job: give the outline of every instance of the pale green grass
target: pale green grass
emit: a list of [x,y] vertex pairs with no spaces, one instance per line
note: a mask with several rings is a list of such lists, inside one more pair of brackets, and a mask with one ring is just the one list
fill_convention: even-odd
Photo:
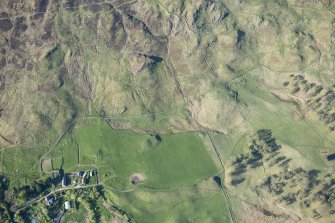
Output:
[[217,149],[224,164],[228,164],[231,159],[244,152],[248,145],[249,141],[248,142],[249,136],[244,134],[236,133],[233,134],[228,136],[220,134],[210,133],[212,139]]
[[[78,148],[76,143],[76,139],[72,136],[70,132],[69,132],[64,135],[64,136],[60,142],[48,155],[48,157],[53,158],[60,159],[58,158],[63,157],[63,162],[64,160],[62,167],[65,171],[70,171],[75,169],[77,164],[78,164]],[[59,166],[59,162],[58,161],[56,166],[54,163],[54,168],[55,168]]]
[[281,101],[269,92],[264,89],[264,86],[254,79],[250,78],[247,78],[247,84],[238,89],[240,98],[242,102],[246,102],[248,106],[247,112],[244,114],[247,120],[254,130],[263,129],[271,129],[273,135],[277,140],[279,144],[286,144],[302,153],[311,161],[315,164],[320,167],[325,165],[324,159],[320,155],[320,151],[324,146],[324,142],[327,140],[323,133],[324,129],[321,123],[314,122],[301,119],[297,120],[293,118],[292,113],[298,111],[295,105],[287,102]]
[[11,187],[18,186],[29,183],[35,180],[37,180],[41,177],[40,172],[40,164],[39,160],[42,154],[46,152],[47,148],[22,148],[19,147],[15,148],[9,148],[4,150],[3,159],[1,164],[2,168],[1,168],[5,175],[9,178],[11,183],[10,185]]
[[62,168],[63,160],[62,162],[62,157],[56,157],[52,158],[52,166],[54,170],[57,169],[58,169]]
[[233,132],[226,136],[226,135],[211,133],[213,141],[217,148],[221,158],[226,165],[230,160],[234,158],[238,155],[246,151],[250,142],[250,138],[258,129],[270,129],[278,144],[289,146],[293,153],[297,152],[300,153],[299,159],[296,159],[297,163],[304,163],[311,167],[322,169],[328,165],[320,153],[322,149],[331,143],[327,136],[324,126],[320,123],[301,119],[299,120],[293,118],[292,113],[297,111],[296,106],[291,103],[282,101],[263,88],[265,87],[255,79],[247,77],[245,84],[235,87],[239,93],[239,99],[242,103],[246,103],[247,107],[238,110],[253,131],[248,130],[245,132]]
[[197,223],[195,222],[204,223],[223,223],[230,222],[229,216],[227,210],[227,205],[221,192],[214,193],[212,192],[208,193],[195,190],[193,191],[182,191],[167,192],[146,192],[140,191],[133,193],[117,193],[112,196],[117,200],[125,210],[133,216],[136,222],[154,223],[159,222],[170,222]]

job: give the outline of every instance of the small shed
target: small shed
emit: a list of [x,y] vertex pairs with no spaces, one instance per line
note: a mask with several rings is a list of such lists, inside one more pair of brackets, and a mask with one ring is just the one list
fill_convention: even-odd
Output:
[[67,185],[67,180],[66,175],[65,175],[62,180],[62,187],[66,187]]
[[64,204],[66,210],[70,209],[71,207],[70,201],[66,201]]
[[84,176],[81,180],[82,185],[86,185],[87,184],[87,180]]
[[46,198],[45,196],[45,202],[47,206],[51,205],[53,202],[53,198],[51,196],[47,196]]

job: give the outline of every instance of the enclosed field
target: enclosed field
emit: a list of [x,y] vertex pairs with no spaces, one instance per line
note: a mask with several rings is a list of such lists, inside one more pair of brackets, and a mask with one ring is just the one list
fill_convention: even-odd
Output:
[[130,131],[122,130],[115,130],[109,127],[105,121],[88,121],[86,125],[75,132],[76,138],[78,142],[79,152],[80,164],[84,165],[95,164],[99,170],[100,178],[107,185],[113,187],[117,186],[119,190],[127,188],[131,185],[131,176],[137,173],[142,176],[141,185],[152,187],[166,188],[193,184],[199,180],[208,178],[215,174],[218,170],[211,158],[208,154],[204,145],[197,133],[191,133],[155,136],[143,134],[138,134]]

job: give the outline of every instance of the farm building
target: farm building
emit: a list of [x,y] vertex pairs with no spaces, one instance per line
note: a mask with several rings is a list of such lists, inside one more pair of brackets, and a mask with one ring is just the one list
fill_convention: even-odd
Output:
[[66,201],[64,204],[66,210],[70,209],[71,207],[70,201]]
[[62,180],[62,187],[66,187],[67,185],[67,180],[66,175],[65,175]]
[[51,196],[47,196],[46,198],[45,196],[45,202],[47,206],[51,205],[53,202],[53,198]]
[[82,185],[86,185],[87,184],[87,180],[84,176],[81,180]]

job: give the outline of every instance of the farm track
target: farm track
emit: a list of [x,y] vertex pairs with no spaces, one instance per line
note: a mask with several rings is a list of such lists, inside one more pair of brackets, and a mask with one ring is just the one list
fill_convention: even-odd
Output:
[[[229,193],[228,195],[227,189],[224,185],[224,183],[223,183],[220,188],[221,188],[223,194],[226,201],[228,207],[228,211],[230,218],[231,222],[234,223],[236,222],[235,217],[233,212],[231,203]],[[207,134],[210,139],[211,143],[212,143],[212,147],[213,147],[218,158],[222,167],[223,173],[225,169],[225,168],[219,153],[215,145],[214,141],[210,135],[208,131],[207,130]]]
[[61,188],[53,191],[39,198],[36,198],[32,200],[27,202],[23,205],[19,207],[13,206],[11,207],[11,211],[16,212],[18,212],[24,209],[25,209],[30,206],[41,201],[46,198],[46,197],[54,194],[57,193],[68,190],[72,190],[88,188],[99,186],[102,184],[95,184],[93,185],[79,186],[75,187]]
[[[12,206],[11,209],[13,212],[17,212],[27,208],[28,207],[41,201],[47,197],[56,193],[57,193],[68,190],[73,190],[89,188],[93,187],[102,186],[112,191],[115,191],[121,193],[128,193],[135,192],[135,189],[121,190],[115,188],[104,184],[103,182],[99,183],[98,177],[97,179],[97,183],[92,185],[80,186],[73,187],[61,188],[55,190],[39,198],[32,199],[32,200],[27,202],[23,205],[19,206],[21,207]],[[180,188],[162,189],[156,188],[154,189],[146,188],[139,189],[148,192],[166,192],[187,191],[200,191],[210,193],[221,193],[216,190],[212,190],[204,188]],[[80,166],[91,166],[96,167],[95,165],[77,165]]]

